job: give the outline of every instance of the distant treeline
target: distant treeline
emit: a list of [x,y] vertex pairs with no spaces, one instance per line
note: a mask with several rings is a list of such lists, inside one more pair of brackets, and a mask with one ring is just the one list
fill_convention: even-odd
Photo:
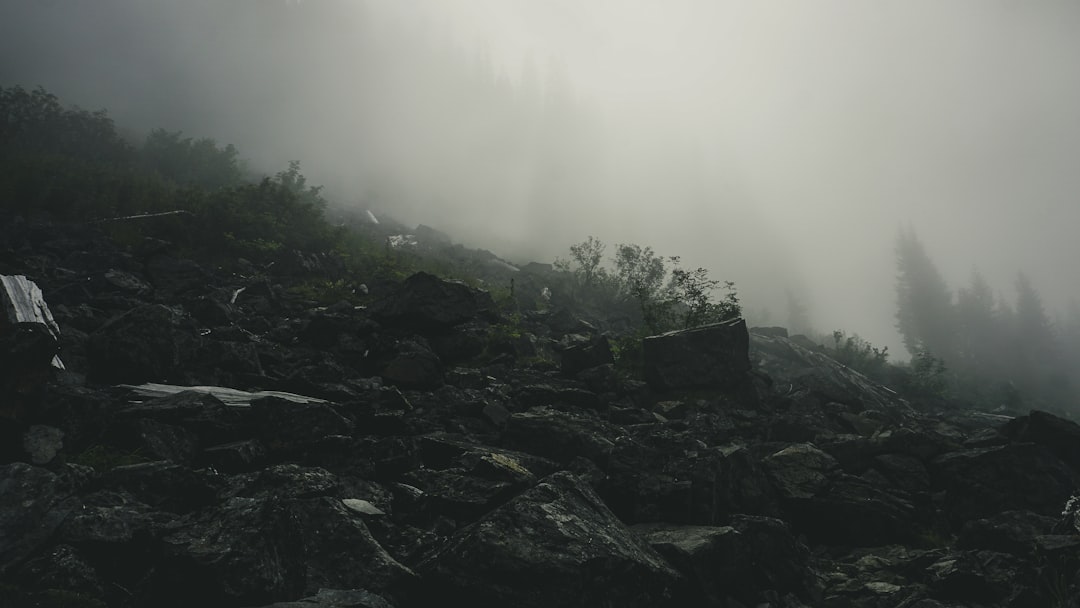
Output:
[[1015,278],[1016,300],[1009,302],[995,295],[995,291],[978,270],[973,270],[968,285],[954,291],[946,282],[913,230],[907,228],[899,234],[896,244],[898,270],[897,289],[897,325],[914,365],[932,366],[939,371],[943,390],[984,407],[1004,406],[1015,409],[1035,406],[1075,412],[1080,389],[1076,372],[1080,369],[1080,304],[1074,302],[1066,317],[1057,323],[1052,322],[1040,295],[1028,277],[1022,272]]

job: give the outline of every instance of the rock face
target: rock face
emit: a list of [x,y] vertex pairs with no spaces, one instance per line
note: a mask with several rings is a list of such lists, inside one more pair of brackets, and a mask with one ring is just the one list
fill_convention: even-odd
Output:
[[31,407],[4,429],[0,467],[0,606],[338,606],[416,608],[435,605],[905,608],[1071,606],[1080,603],[1080,461],[1076,423],[1038,410],[1013,419],[902,398],[777,329],[749,336],[741,321],[649,338],[644,344],[649,383],[629,377],[599,330],[563,308],[500,316],[486,292],[421,273],[397,284],[350,276],[373,286],[367,299],[319,306],[287,268],[250,279],[172,256],[159,240],[122,250],[84,227],[19,230],[19,251],[32,253],[33,264],[1,259],[5,272],[33,276],[53,310],[66,366],[42,376]]
[[699,388],[732,388],[745,381],[745,375],[750,369],[750,362],[748,357],[749,337],[744,319],[737,319],[727,322],[715,324],[648,337],[643,341],[645,374],[646,381],[654,388],[660,390]]

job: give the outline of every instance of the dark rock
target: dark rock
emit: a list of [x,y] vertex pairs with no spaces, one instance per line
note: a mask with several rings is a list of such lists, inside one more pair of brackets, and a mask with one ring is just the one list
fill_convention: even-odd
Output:
[[1005,554],[997,554],[986,551],[953,553],[927,568],[928,581],[933,596],[940,599],[984,603],[997,601],[1007,596],[1011,589],[1012,583],[1017,576],[1015,559]]
[[931,472],[935,488],[945,491],[943,508],[950,521],[958,528],[968,521],[1011,510],[1026,510],[1045,515],[1057,515],[1075,488],[1080,486],[1080,477],[1045,447],[1035,444],[1014,444],[1000,447],[962,450],[945,454],[931,461]]
[[557,473],[453,535],[447,543],[417,567],[425,576],[429,601],[487,607],[514,605],[522,607],[619,605],[624,606],[680,606],[683,580],[655,551],[618,521],[589,487],[569,473]]
[[646,338],[643,343],[645,378],[653,388],[663,390],[687,388],[712,387],[730,389],[744,383],[751,365],[748,356],[749,340],[744,319],[730,321]]
[[1050,532],[1056,522],[1055,518],[1026,511],[1005,511],[986,518],[969,521],[964,524],[957,539],[957,547],[964,549],[980,549],[1017,555],[1026,555],[1034,549],[1035,538]]
[[162,305],[143,305],[113,318],[91,334],[88,349],[90,367],[88,376],[95,382],[115,384],[120,383],[137,384],[145,382],[183,382],[182,371],[195,349],[197,332],[192,320],[178,311]]
[[615,444],[614,439],[626,434],[624,429],[616,425],[583,415],[546,408],[533,408],[528,411],[513,414],[507,422],[502,434],[503,444],[514,449],[565,463],[576,457],[584,457],[599,463],[606,462]]
[[266,448],[257,440],[249,439],[207,447],[201,453],[199,464],[207,466],[224,473],[240,473],[249,471],[264,464],[267,456]]
[[38,465],[45,465],[53,461],[53,460],[63,447],[63,431],[54,427],[43,425],[31,425],[22,438],[22,446],[24,451],[28,456],[31,464]]
[[1058,417],[1043,411],[1033,410],[1029,415],[1018,417],[1007,423],[999,431],[1013,442],[1030,442],[1044,446],[1076,471],[1080,473],[1080,424]]
[[145,264],[146,272],[155,289],[165,294],[174,295],[181,294],[193,290],[204,289],[209,279],[208,275],[205,270],[192,260],[184,258],[177,258],[167,255],[154,255]]
[[224,487],[224,480],[212,472],[196,470],[164,461],[158,461],[116,467],[107,472],[103,478],[103,484],[106,489],[123,490],[133,495],[140,501],[156,508],[180,514],[187,513],[214,503],[220,496]]
[[615,363],[609,340],[604,336],[598,336],[583,344],[574,345],[561,351],[560,356],[562,373],[569,376],[574,376],[585,370],[602,365],[609,365]]
[[442,362],[436,354],[421,341],[407,340],[399,343],[393,357],[388,360],[381,370],[380,374],[385,382],[406,389],[421,389],[432,390],[444,385],[444,375]]
[[47,470],[24,463],[15,462],[0,467],[0,574],[7,574],[24,560],[42,550],[50,540],[53,534],[78,504],[70,499],[71,491],[64,487],[60,478]]
[[319,403],[308,403],[302,404],[275,397],[264,397],[251,403],[251,415],[263,443],[270,453],[288,457],[300,455],[312,449],[317,442],[327,436],[336,435],[351,435],[353,424],[330,405]]
[[147,420],[182,428],[176,435],[191,435],[184,440],[196,444],[202,443],[209,444],[221,443],[239,439],[244,435],[248,425],[245,417],[247,409],[227,405],[214,395],[199,391],[184,390],[179,392],[130,405],[117,412],[116,417],[122,421],[132,421]]
[[896,393],[867,378],[862,374],[835,361],[811,345],[800,344],[798,340],[755,333],[750,336],[750,353],[756,368],[768,374],[775,386],[781,387],[794,398],[810,398],[814,404],[823,404],[830,401],[846,404],[857,404],[865,408],[874,408],[887,413],[898,421],[912,409]]
[[306,568],[304,564],[304,535],[291,519],[289,509],[280,501],[235,497],[215,508],[190,517],[177,529],[163,539],[163,557],[137,593],[138,604],[159,606],[228,605],[255,605],[304,596],[306,584]]
[[420,271],[406,279],[395,293],[371,306],[369,310],[373,317],[383,323],[401,326],[417,327],[426,330],[435,330],[447,328],[474,319],[479,315],[495,310],[495,305],[488,292],[475,289],[461,282],[445,280]]
[[104,596],[104,586],[96,570],[70,545],[61,544],[55,546],[45,554],[35,557],[20,572],[20,578],[27,587],[38,589],[60,589],[96,597]]
[[394,605],[381,596],[361,589],[351,589],[347,590],[335,589],[320,589],[317,594],[295,601],[277,602],[261,608],[394,608]]
[[676,526],[668,524],[641,524],[633,526],[633,530],[644,537],[648,543],[697,586],[701,605],[726,606],[732,598],[746,605],[761,605],[771,593],[794,593],[808,602],[821,597],[810,562],[810,550],[797,541],[782,521],[766,517],[737,516],[731,526]]

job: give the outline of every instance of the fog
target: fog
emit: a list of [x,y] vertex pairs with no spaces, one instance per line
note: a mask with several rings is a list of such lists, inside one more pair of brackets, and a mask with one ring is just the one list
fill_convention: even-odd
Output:
[[895,238],[900,228],[912,226],[953,288],[965,284],[974,265],[1009,300],[1017,271],[1026,271],[1052,311],[1080,296],[1080,238],[1080,35],[1080,4],[1069,0],[740,1],[538,0],[190,0],[0,0],[0,85],[43,86],[66,102],[105,110],[133,134],[158,126],[237,145],[253,169],[274,172],[298,158],[309,178],[339,202],[443,229],[460,242],[490,249],[510,259],[549,261],[590,234],[608,243],[637,242],[736,282],[752,322],[783,325],[787,321],[786,289],[803,299],[818,330],[845,329],[904,356],[895,327]]

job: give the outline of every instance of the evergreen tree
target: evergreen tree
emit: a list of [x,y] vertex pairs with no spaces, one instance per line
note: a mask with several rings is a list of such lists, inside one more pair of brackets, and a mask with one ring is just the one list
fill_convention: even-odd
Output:
[[956,347],[956,317],[952,302],[952,296],[947,284],[913,230],[909,228],[900,232],[896,245],[898,269],[897,286],[897,327],[902,337],[906,348],[912,356],[928,353],[947,362],[955,359]]
[[968,376],[990,373],[1000,358],[1000,349],[1004,347],[1001,317],[996,306],[994,292],[985,278],[977,269],[973,269],[969,285],[958,290],[957,299],[958,340],[956,367]]

